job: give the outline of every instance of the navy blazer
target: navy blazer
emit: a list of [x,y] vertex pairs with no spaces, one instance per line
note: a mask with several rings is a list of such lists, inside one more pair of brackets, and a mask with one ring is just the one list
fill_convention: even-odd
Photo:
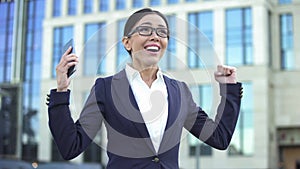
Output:
[[241,83],[233,84],[220,84],[220,89],[221,101],[218,107],[215,121],[208,117],[206,113],[199,107],[194,102],[190,91],[185,83],[164,76],[168,94],[168,117],[165,131],[158,152],[156,152],[152,144],[148,131],[141,114],[126,76],[125,70],[123,70],[113,76],[102,78],[98,78],[95,83],[86,102],[78,120],[74,123],[69,110],[69,101],[70,91],[66,92],[58,92],[54,89],[50,91],[48,107],[49,121],[49,126],[54,139],[63,158],[67,160],[74,158],[84,151],[91,142],[104,122],[107,133],[108,142],[106,147],[109,160],[107,166],[108,169],[178,169],[178,158],[179,146],[182,135],[182,128],[186,129],[195,136],[209,145],[217,149],[223,150],[227,148],[234,132],[240,109],[241,96],[242,90]]

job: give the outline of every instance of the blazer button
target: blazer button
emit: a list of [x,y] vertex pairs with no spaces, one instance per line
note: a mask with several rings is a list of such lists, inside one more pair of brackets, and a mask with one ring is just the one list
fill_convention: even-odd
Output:
[[154,157],[152,161],[156,163],[158,163],[160,161],[158,157],[155,157],[155,159]]

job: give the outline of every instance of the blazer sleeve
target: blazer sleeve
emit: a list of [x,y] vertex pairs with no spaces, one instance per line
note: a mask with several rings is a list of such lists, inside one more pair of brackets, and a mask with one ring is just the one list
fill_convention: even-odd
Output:
[[102,117],[98,107],[97,102],[95,95],[95,87],[93,87],[86,102],[78,120],[74,124],[69,107],[70,89],[66,92],[56,92],[56,89],[52,89],[49,96],[48,100],[49,100],[48,106],[49,126],[51,133],[60,153],[65,160],[69,160],[76,157],[86,149],[100,129],[102,121]]
[[218,106],[216,116],[214,120],[209,117],[200,107],[197,107],[192,98],[190,91],[188,91],[187,98],[189,106],[189,113],[187,118],[185,122],[185,128],[189,130],[192,134],[209,145],[217,149],[224,150],[229,146],[231,139],[235,129],[239,114],[242,94],[242,86],[241,82],[236,84],[220,84],[220,90],[221,100]]

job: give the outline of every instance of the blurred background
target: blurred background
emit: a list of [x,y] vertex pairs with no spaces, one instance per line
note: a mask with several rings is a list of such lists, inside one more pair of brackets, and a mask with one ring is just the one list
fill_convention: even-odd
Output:
[[[168,50],[161,63],[162,69],[175,75],[180,73],[180,64],[186,65],[196,80],[188,83],[196,103],[207,110],[211,109],[213,89],[209,78],[200,78],[206,71],[199,55],[201,35],[190,27],[195,27],[204,34],[221,63],[237,67],[239,81],[243,82],[244,92],[239,120],[230,147],[225,151],[215,150],[189,135],[182,139],[180,150],[180,168],[188,169],[300,169],[300,114],[299,110],[300,78],[300,0],[111,0],[0,0],[0,130],[0,167],[14,168],[18,165],[24,168],[80,168],[99,169],[104,168],[107,161],[105,150],[98,146],[102,144],[105,134],[99,135],[86,151],[78,157],[70,161],[63,161],[52,139],[48,126],[46,99],[49,90],[56,87],[55,68],[61,57],[63,45],[70,39],[74,38],[76,51],[80,51],[80,62],[72,86],[71,107],[74,119],[78,117],[82,106],[96,77],[109,75],[119,70],[121,66],[129,57],[120,42],[127,17],[140,7],[151,7],[164,13],[168,18],[172,34],[169,43]],[[184,46],[182,42],[188,42]]]

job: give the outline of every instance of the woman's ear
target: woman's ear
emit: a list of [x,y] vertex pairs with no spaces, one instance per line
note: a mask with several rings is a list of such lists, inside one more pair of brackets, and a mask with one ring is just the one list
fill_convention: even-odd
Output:
[[126,49],[126,50],[130,51],[131,49],[131,44],[128,37],[124,36],[122,39],[122,42],[124,46]]

